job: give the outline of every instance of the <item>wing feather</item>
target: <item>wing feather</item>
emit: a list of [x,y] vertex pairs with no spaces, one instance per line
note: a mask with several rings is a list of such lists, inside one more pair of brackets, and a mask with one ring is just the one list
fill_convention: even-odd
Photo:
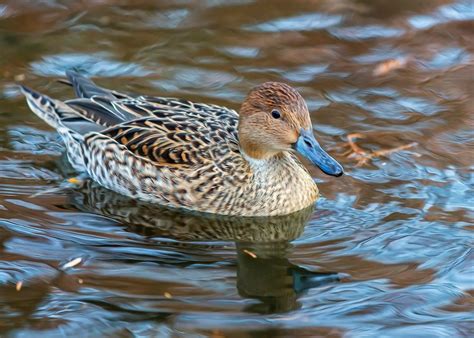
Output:
[[208,162],[215,162],[225,158],[228,154],[239,152],[237,130],[238,114],[233,110],[216,105],[192,102],[185,99],[146,96],[132,96],[113,91],[97,86],[89,79],[74,72],[67,72],[68,77],[78,97],[64,102],[73,111],[60,117],[64,123],[70,126],[83,125],[91,131],[90,138],[99,128],[101,134],[114,140],[135,154],[148,159],[160,165],[179,166],[187,166],[202,165]]
[[138,156],[144,157],[160,165],[178,165],[191,166],[200,165],[223,158],[230,154],[239,152],[237,133],[237,118],[229,119],[230,123],[224,124],[218,120],[209,121],[207,116],[202,115],[197,118],[176,122],[176,116],[186,115],[187,111],[175,111],[172,116],[166,111],[154,110],[154,117],[147,117],[126,122],[107,129],[100,133],[113,139]]

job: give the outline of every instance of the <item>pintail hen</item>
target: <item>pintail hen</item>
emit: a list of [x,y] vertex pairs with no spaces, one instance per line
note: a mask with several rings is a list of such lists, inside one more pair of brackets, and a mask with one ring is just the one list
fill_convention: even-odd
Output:
[[231,109],[211,104],[195,103],[182,99],[146,96],[131,96],[96,86],[91,80],[74,72],[66,72],[77,98],[62,102],[22,86],[22,90],[32,111],[58,131],[65,143],[69,161],[76,170],[85,173],[102,186],[131,197],[166,206],[216,214],[243,216],[272,216],[289,214],[312,205],[318,197],[318,188],[309,173],[293,152],[298,152],[328,175],[342,176],[343,167],[323,150],[313,135],[311,119],[304,99],[295,89],[283,83],[267,82],[252,89],[242,104],[239,113]]

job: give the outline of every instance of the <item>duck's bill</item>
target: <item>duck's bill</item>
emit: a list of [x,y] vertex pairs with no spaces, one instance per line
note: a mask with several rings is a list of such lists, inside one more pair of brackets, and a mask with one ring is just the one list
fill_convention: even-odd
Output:
[[323,171],[325,174],[338,177],[344,174],[343,167],[339,163],[323,150],[315,138],[311,130],[306,130],[302,129],[299,138],[294,146],[295,150],[308,159],[312,163]]

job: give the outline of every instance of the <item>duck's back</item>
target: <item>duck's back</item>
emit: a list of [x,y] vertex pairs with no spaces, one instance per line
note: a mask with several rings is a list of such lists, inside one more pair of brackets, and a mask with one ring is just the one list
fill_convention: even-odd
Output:
[[188,101],[165,98],[139,97],[132,100],[128,99],[114,102],[116,106],[128,106],[128,109],[139,113],[143,112],[143,116],[108,128],[97,133],[86,134],[86,140],[97,136],[97,134],[110,138],[136,155],[151,161],[160,166],[181,167],[199,167],[205,165],[209,162],[220,162],[231,156],[240,155],[237,130],[238,122],[238,116],[235,111],[221,107],[194,103]]

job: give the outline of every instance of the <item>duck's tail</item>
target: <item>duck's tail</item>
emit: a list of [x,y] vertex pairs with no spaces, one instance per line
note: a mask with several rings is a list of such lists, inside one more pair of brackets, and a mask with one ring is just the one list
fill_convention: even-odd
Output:
[[60,101],[51,98],[43,94],[37,92],[25,86],[21,85],[20,84],[20,88],[27,101],[27,103],[31,110],[39,117],[51,126],[56,129],[57,129],[63,126],[61,119],[66,115],[75,115],[75,112],[68,106]]
[[36,115],[58,131],[66,145],[69,160],[76,170],[82,171],[84,167],[84,162],[82,153],[82,144],[84,140],[83,136],[76,131],[69,128],[63,121],[69,117],[77,116],[77,113],[70,107],[64,103],[37,92],[25,86],[20,85],[20,89],[26,98],[28,106]]

